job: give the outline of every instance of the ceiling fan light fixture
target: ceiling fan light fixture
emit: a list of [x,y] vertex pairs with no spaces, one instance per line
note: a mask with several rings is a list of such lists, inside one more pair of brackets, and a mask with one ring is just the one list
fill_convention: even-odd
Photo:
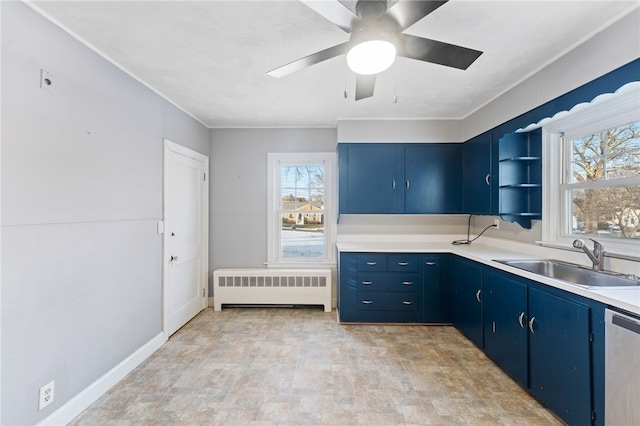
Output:
[[346,57],[349,68],[357,74],[370,75],[379,73],[389,68],[395,60],[396,56],[396,49],[393,43],[387,40],[377,39],[372,39],[361,42],[352,47],[348,52]]

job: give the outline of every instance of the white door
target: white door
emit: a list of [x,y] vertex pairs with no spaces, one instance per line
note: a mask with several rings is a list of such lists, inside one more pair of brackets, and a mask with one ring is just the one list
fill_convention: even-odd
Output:
[[164,329],[166,335],[170,336],[206,307],[206,291],[208,260],[208,183],[206,176],[208,169],[208,157],[202,155],[169,141],[165,141],[164,172]]

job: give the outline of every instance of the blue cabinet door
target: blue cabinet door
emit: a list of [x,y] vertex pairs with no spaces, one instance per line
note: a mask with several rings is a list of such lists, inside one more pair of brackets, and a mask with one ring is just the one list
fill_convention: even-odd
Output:
[[435,214],[458,213],[462,212],[462,144],[457,144],[434,143],[432,144],[406,144],[405,149],[405,213],[431,213]]
[[404,147],[400,144],[340,144],[339,149],[339,210],[341,214],[379,214],[402,213],[404,208]]
[[530,355],[530,392],[570,425],[591,425],[592,397],[590,327],[590,310],[588,306],[535,289],[529,288],[529,315],[530,333],[529,337]]
[[485,133],[474,138],[464,143],[462,148],[463,186],[463,210],[465,213],[482,215],[497,214],[497,179],[494,173],[496,169],[492,163],[494,159],[494,146],[491,133]]
[[491,268],[486,268],[483,272],[484,341],[484,351],[491,358],[512,377],[524,386],[528,387],[528,360],[527,299],[528,287],[526,283],[519,282],[519,278]]
[[454,290],[453,313],[453,322],[455,327],[475,344],[480,348],[483,348],[483,332],[482,277],[482,268],[480,264],[460,258],[453,259],[453,284]]
[[423,271],[423,298],[424,322],[431,323],[435,323],[442,322],[441,311],[442,300],[441,289],[441,270],[440,266],[441,262],[439,256],[423,257],[422,261]]
[[358,321],[358,317],[355,308],[357,289],[358,262],[360,258],[357,254],[344,252],[339,254],[339,260],[337,306],[338,313],[340,321],[347,322]]

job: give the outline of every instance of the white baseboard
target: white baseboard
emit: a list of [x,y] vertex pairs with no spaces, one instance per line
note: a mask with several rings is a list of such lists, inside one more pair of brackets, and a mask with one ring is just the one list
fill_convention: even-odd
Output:
[[167,340],[163,332],[161,332],[101,377],[79,393],[38,424],[41,425],[65,425],[70,422],[127,375],[163,345]]

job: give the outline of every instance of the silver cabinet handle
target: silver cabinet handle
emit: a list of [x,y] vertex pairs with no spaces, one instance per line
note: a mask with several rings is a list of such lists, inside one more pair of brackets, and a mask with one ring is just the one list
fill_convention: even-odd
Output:
[[490,174],[488,174],[485,176],[485,180],[486,184],[490,186]]
[[364,300],[363,299],[362,304],[369,305],[373,303],[373,301],[369,300]]
[[525,328],[524,321],[524,317],[525,313],[524,311],[519,315],[518,320],[520,325],[523,330]]
[[396,187],[396,183],[395,179],[393,180],[392,181],[392,189],[395,189]]
[[408,190],[410,187],[410,183],[407,179],[406,184],[406,189]]
[[529,321],[528,323],[529,329],[530,330],[532,334],[536,334],[535,333],[533,326],[534,326],[535,317],[532,317]]
[[403,301],[402,303],[405,305],[412,305],[413,303],[413,301]]
[[428,266],[433,266],[437,264],[434,262],[426,262],[425,264]]
[[398,262],[398,265],[401,266],[406,266],[410,263],[406,262]]
[[479,289],[476,293],[476,297],[477,301],[481,303],[481,289]]
[[372,283],[372,281],[362,281],[362,284],[365,285],[371,285]]
[[369,266],[373,266],[377,265],[377,262],[367,262],[366,264]]
[[170,256],[170,261],[176,261],[178,260],[178,256],[172,256],[174,255]]
[[408,286],[408,285],[412,285],[414,283],[410,281],[403,281],[402,284]]

